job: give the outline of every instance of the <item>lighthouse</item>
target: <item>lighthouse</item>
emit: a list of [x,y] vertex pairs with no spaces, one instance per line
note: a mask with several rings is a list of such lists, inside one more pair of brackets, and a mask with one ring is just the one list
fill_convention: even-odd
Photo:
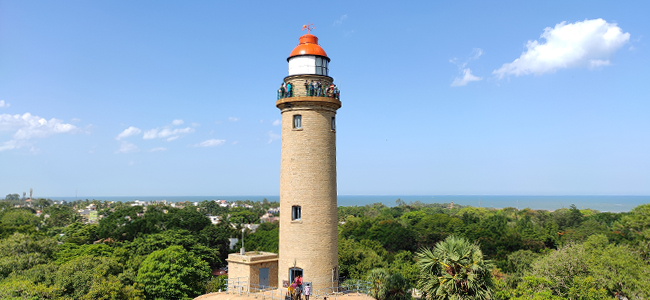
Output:
[[336,156],[336,127],[335,118],[337,110],[341,107],[338,90],[329,74],[330,59],[318,42],[318,38],[309,32],[310,27],[306,34],[299,37],[298,44],[291,52],[288,58],[288,74],[283,81],[283,89],[279,90],[276,105],[282,114],[281,131],[280,222],[279,237],[278,282],[285,286],[301,275],[304,285],[311,285],[312,291],[338,286],[337,191]]

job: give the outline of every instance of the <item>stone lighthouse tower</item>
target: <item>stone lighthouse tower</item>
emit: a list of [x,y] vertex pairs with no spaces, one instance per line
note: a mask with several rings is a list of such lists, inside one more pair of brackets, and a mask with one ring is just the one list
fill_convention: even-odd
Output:
[[327,287],[338,286],[337,200],[336,151],[336,135],[335,118],[336,112],[341,106],[338,90],[333,84],[333,78],[329,76],[329,58],[324,50],[319,46],[317,37],[311,34],[309,32],[299,38],[299,42],[288,58],[288,76],[284,78],[284,83],[292,88],[285,93],[279,92],[276,105],[281,111],[282,118],[281,149],[279,258],[278,265],[278,282],[285,286],[293,281],[296,276],[303,275],[303,283],[311,283],[312,291]]

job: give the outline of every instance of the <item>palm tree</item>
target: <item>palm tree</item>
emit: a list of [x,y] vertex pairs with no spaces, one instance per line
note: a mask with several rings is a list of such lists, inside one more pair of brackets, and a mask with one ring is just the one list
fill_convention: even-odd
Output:
[[407,300],[412,298],[410,292],[411,287],[408,281],[399,273],[389,274],[386,270],[379,268],[370,271],[366,279],[371,283],[370,290],[370,295],[377,300]]
[[428,299],[445,300],[476,299],[491,299],[494,286],[491,275],[494,265],[489,261],[483,259],[483,255],[478,245],[470,243],[466,238],[450,236],[444,240],[440,242],[432,249],[423,249],[416,253],[421,274],[418,286],[426,295]]
[[385,282],[389,276],[385,270],[380,268],[372,269],[367,276],[367,280],[371,283],[370,291],[370,295],[377,300],[383,300],[386,295]]

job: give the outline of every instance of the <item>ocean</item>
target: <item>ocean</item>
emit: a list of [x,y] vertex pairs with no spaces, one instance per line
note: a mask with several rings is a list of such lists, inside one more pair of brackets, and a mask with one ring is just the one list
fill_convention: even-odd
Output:
[[[508,195],[429,195],[425,196],[411,195],[338,195],[338,206],[362,206],[374,203],[382,203],[387,206],[396,206],[396,200],[400,199],[406,203],[419,201],[423,203],[449,203],[453,201],[456,204],[478,207],[498,208],[513,207],[521,209],[526,208],[548,210],[554,210],[568,207],[573,204],[580,209],[590,208],[603,212],[627,212],[639,205],[650,203],[650,196],[530,196]],[[256,196],[134,196],[111,196],[77,197],[45,197],[54,200],[73,201],[77,199],[116,201],[121,201],[125,202],[137,200],[145,201],[162,200],[173,202],[189,201],[193,202],[207,200],[225,200],[229,201],[242,200],[260,201],[265,198],[271,201],[279,201],[279,196],[261,196]]]

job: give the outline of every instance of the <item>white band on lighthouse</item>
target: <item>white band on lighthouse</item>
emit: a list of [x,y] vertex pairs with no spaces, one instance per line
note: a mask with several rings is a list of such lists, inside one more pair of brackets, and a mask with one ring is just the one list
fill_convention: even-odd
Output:
[[289,58],[289,76],[296,75],[317,75],[328,76],[328,59],[318,56],[306,55],[302,55]]

